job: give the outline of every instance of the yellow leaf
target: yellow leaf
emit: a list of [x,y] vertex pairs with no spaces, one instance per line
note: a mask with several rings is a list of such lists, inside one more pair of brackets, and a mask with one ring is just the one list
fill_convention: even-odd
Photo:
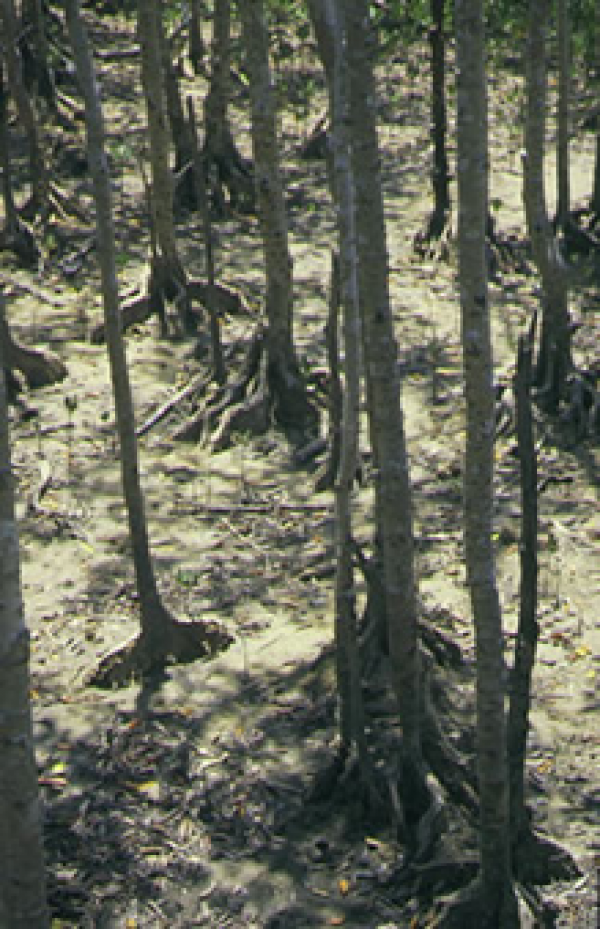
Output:
[[132,789],[143,795],[148,797],[153,800],[157,801],[159,799],[160,791],[160,786],[158,781],[154,780],[150,780],[142,783],[135,783],[131,782],[127,785]]

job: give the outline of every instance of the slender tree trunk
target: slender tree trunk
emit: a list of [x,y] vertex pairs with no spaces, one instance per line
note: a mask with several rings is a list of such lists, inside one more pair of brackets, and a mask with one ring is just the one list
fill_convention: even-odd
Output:
[[229,150],[230,134],[227,112],[231,94],[231,0],[215,0],[213,16],[213,35],[211,49],[211,76],[210,87],[204,105],[205,139],[211,153],[223,153]]
[[48,45],[46,30],[45,17],[42,0],[27,0],[23,3],[22,16],[22,28],[31,30],[33,41],[33,62],[38,94],[45,100],[51,111],[56,110],[56,91],[52,71],[49,64]]
[[571,339],[568,303],[568,291],[564,267],[548,217],[544,185],[544,163],[546,84],[545,32],[548,15],[549,0],[530,0],[526,64],[527,103],[525,129],[524,197],[528,231],[531,239],[534,257],[541,278],[543,297],[542,328],[534,381],[539,390],[539,402],[552,413],[558,409],[565,387],[565,381],[571,366]]
[[428,238],[439,237],[447,223],[450,209],[449,171],[446,147],[447,119],[446,115],[444,10],[445,4],[444,0],[431,0],[432,25],[430,31],[432,104],[432,131],[434,146],[432,181],[434,196],[434,209],[429,223]]
[[521,478],[521,527],[520,560],[521,572],[519,621],[512,674],[508,726],[508,758],[510,777],[510,805],[511,839],[514,857],[518,857],[519,845],[525,835],[529,837],[530,825],[526,807],[525,789],[526,785],[525,766],[532,679],[538,636],[537,608],[538,542],[537,466],[531,402],[533,338],[534,330],[532,326],[532,331],[519,339],[517,372],[515,378],[515,388],[517,403],[517,433]]
[[163,632],[163,611],[151,559],[143,496],[140,483],[133,400],[120,324],[112,200],[108,164],[104,148],[104,130],[102,113],[86,36],[81,23],[78,0],[66,0],[67,20],[78,77],[85,101],[88,156],[94,191],[98,240],[98,254],[100,266],[106,337],[112,378],[120,453],[121,471],[138,592],[140,600],[142,635],[153,642],[161,643]]
[[600,129],[596,131],[595,144],[595,153],[592,194],[590,201],[590,210],[596,218],[596,222],[600,216]]
[[557,0],[558,50],[558,109],[557,132],[557,228],[565,230],[569,222],[570,216],[570,176],[569,153],[569,121],[571,56],[570,52],[571,36],[568,0]]
[[160,40],[165,88],[166,109],[175,151],[175,163],[174,167],[176,175],[186,167],[191,175],[191,170],[190,166],[193,158],[193,152],[177,75],[173,60],[171,46],[165,34],[162,16],[159,20],[160,34]]
[[201,26],[202,20],[201,7],[200,0],[191,0],[190,5],[189,46],[189,56],[195,75],[203,74],[206,51],[203,39]]
[[0,61],[0,154],[2,173],[2,191],[4,206],[6,230],[8,235],[18,227],[18,215],[13,193],[11,160],[10,156],[8,122],[8,95],[3,73],[3,68]]
[[262,0],[240,0],[239,7],[247,65],[250,81],[252,146],[255,166],[255,185],[265,261],[268,374],[274,397],[276,419],[284,426],[305,425],[313,416],[307,400],[295,352],[293,337],[293,297],[292,264],[288,242],[288,228],[280,166],[276,122],[276,102],[269,60],[269,36]]
[[335,586],[338,663],[338,686],[341,698],[341,734],[343,740],[356,745],[363,782],[368,785],[371,780],[365,732],[364,714],[357,643],[354,574],[352,562],[352,490],[356,476],[359,436],[360,378],[360,347],[361,339],[355,197],[348,139],[348,86],[347,61],[344,53],[343,28],[336,0],[325,0],[325,8],[334,42],[333,65],[331,75],[331,110],[333,161],[333,185],[338,206],[338,230],[340,245],[339,272],[343,322],[344,367],[345,381],[343,398],[339,466],[335,482],[336,532],[336,582]]
[[29,152],[30,178],[32,191],[29,209],[33,214],[48,209],[49,180],[38,132],[36,115],[23,82],[21,63],[17,47],[17,20],[13,0],[0,0],[0,23],[3,33],[3,46],[9,87],[15,101],[19,117],[27,137]]
[[488,147],[483,0],[457,0],[455,8],[457,47],[457,106],[459,223],[458,227],[462,336],[467,414],[464,490],[466,567],[476,634],[477,748],[480,807],[480,865],[482,926],[518,925],[511,877],[509,831],[502,624],[500,604],[496,583],[493,543],[493,456],[495,417],[492,350],[487,285],[486,248],[486,226],[488,211]]
[[373,33],[370,29],[368,0],[343,0],[342,6],[347,30],[347,49],[350,90],[350,129],[351,163],[356,195],[356,230],[359,266],[359,287],[371,441],[377,466],[375,490],[378,524],[381,528],[384,569],[385,600],[392,671],[403,733],[405,768],[402,789],[407,814],[418,819],[422,812],[416,794],[409,800],[410,784],[418,775],[421,759],[421,701],[411,488],[401,403],[396,344],[388,287],[388,265],[375,112],[376,91],[373,73]]
[[[2,344],[0,339],[0,862],[0,926],[10,929],[48,929],[49,917],[46,901],[45,873],[42,842],[42,825],[29,698],[29,634],[25,624],[21,592],[19,546],[14,507],[14,482],[11,468],[6,390]],[[4,297],[0,293],[0,323],[5,323]]]
[[[161,45],[162,24],[161,15],[161,0],[138,0],[138,30],[141,49],[141,74],[147,113],[152,181],[152,211],[159,256],[160,269],[154,268],[155,275],[166,292],[174,287],[185,297],[186,292],[186,275],[177,250],[173,209],[173,185],[170,164],[170,138],[167,119],[165,86]],[[190,315],[188,302],[185,298],[182,316],[184,327],[193,329],[193,321]]]
[[145,674],[162,667],[169,657],[182,661],[193,660],[229,643],[230,639],[217,625],[208,626],[203,622],[178,623],[164,606],[158,590],[151,557],[139,470],[133,403],[122,336],[115,254],[115,245],[110,178],[104,146],[104,130],[102,114],[88,42],[80,17],[79,0],[65,0],[67,21],[77,72],[85,102],[88,158],[96,207],[97,238],[106,333],[120,447],[121,473],[141,616],[141,634],[137,639],[104,658],[92,681],[104,685],[128,681],[132,675]]

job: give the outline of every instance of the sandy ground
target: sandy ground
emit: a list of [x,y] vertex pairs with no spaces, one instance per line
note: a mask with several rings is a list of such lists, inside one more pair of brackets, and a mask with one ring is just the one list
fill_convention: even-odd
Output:
[[[105,348],[88,343],[88,331],[101,314],[94,259],[69,279],[51,253],[42,276],[15,270],[6,254],[0,259],[14,332],[29,344],[51,345],[68,363],[68,379],[29,398],[40,415],[13,421],[25,605],[33,635],[32,694],[46,816],[51,898],[58,926],[271,926],[405,926],[416,913],[414,901],[401,900],[391,877],[402,853],[389,829],[366,835],[341,810],[306,807],[306,790],[333,737],[332,658],[332,496],[313,494],[311,474],[295,467],[291,451],[277,434],[246,440],[220,454],[170,441],[179,411],[140,440],[141,471],[156,569],[165,601],[180,618],[218,618],[232,631],[234,645],[212,660],[170,669],[161,683],[108,692],[87,687],[84,679],[102,655],[137,631],[136,600],[115,445],[114,417]],[[382,142],[393,303],[397,326],[414,489],[420,589],[425,609],[446,609],[453,635],[471,657],[473,650],[461,541],[460,485],[463,425],[459,314],[454,261],[415,260],[411,243],[429,211],[427,123],[423,80],[398,65],[382,79]],[[598,447],[586,441],[575,446],[551,434],[540,450],[540,475],[547,479],[540,500],[541,565],[540,637],[529,760],[536,823],[572,850],[584,871],[580,882],[554,890],[563,925],[591,925],[599,802],[600,517],[598,513]],[[302,191],[302,205],[290,208],[299,349],[309,364],[323,364],[331,221],[321,164],[297,162],[297,126],[285,123],[285,172],[292,189]],[[134,98],[126,98],[127,73],[110,71],[104,80],[111,93],[110,127],[124,288],[140,280],[146,255],[139,186],[128,177],[141,114]],[[127,345],[139,424],[202,366],[186,341],[159,340],[153,320],[128,334]],[[509,658],[518,604],[518,488],[513,436],[498,441],[497,554]],[[517,104],[494,104],[492,112],[492,189],[500,231],[522,234]],[[535,300],[536,280],[504,269],[490,289],[498,376],[511,372],[518,335]],[[240,290],[257,313],[263,285],[256,224],[231,219],[217,227],[219,277]],[[577,311],[586,323],[580,351],[593,353],[599,330],[597,293],[589,289],[575,293]],[[586,197],[591,177],[591,140],[574,146],[573,197]],[[181,226],[181,241],[190,270],[202,271],[201,229],[193,216]],[[358,536],[368,541],[371,489],[356,491]],[[225,320],[225,343],[250,332],[251,317]]]

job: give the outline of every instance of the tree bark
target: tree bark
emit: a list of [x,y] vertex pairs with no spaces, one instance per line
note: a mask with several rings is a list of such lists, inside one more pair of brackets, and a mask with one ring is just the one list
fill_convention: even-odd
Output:
[[446,144],[447,125],[445,91],[445,65],[444,0],[431,0],[432,25],[430,31],[432,104],[432,134],[434,146],[432,181],[434,196],[434,210],[429,222],[427,233],[429,239],[439,237],[447,223],[450,209],[449,171]]
[[211,77],[209,91],[205,100],[204,107],[205,136],[207,145],[211,154],[228,152],[231,138],[227,114],[231,91],[231,0],[215,0],[213,16],[213,35],[211,49]]
[[190,5],[189,44],[189,56],[192,67],[196,75],[202,74],[204,69],[204,60],[206,55],[206,51],[202,35],[201,24],[202,20],[200,0],[191,0]]
[[568,290],[563,262],[548,218],[544,184],[544,163],[546,84],[545,32],[548,15],[548,0],[530,0],[526,63],[526,78],[527,94],[525,134],[524,196],[527,225],[536,265],[541,278],[543,297],[542,324],[538,356],[535,369],[535,385],[539,388],[538,401],[550,412],[556,411],[564,394],[566,377],[571,367],[571,337],[568,304]]
[[347,34],[347,50],[350,88],[350,127],[351,163],[356,195],[356,231],[359,265],[359,286],[370,434],[376,464],[376,518],[382,537],[387,628],[394,686],[402,728],[405,766],[403,782],[405,812],[417,820],[422,812],[416,795],[409,801],[410,783],[417,779],[421,761],[421,703],[412,504],[397,359],[397,349],[388,286],[388,264],[375,111],[376,91],[373,73],[373,52],[374,36],[369,23],[369,8],[366,0],[342,0]]
[[[11,468],[6,387],[4,375],[4,360],[0,341],[0,861],[0,926],[12,929],[47,929],[49,922],[46,896],[41,817],[29,695],[29,634],[25,624],[21,592],[19,546],[14,507],[14,482]],[[0,323],[5,324],[4,297],[0,294]]]
[[143,496],[140,481],[133,401],[120,323],[112,201],[108,164],[104,146],[104,130],[102,112],[86,36],[81,23],[78,0],[67,0],[66,6],[68,27],[78,76],[85,102],[88,156],[94,191],[102,294],[105,318],[105,329],[110,365],[120,449],[121,474],[128,519],[138,593],[140,600],[142,635],[161,646],[163,612],[151,559]]
[[0,0],[0,23],[3,29],[3,49],[5,58],[9,87],[15,101],[19,117],[27,137],[29,152],[30,180],[32,192],[28,211],[35,213],[48,209],[49,180],[39,136],[35,111],[23,82],[21,62],[17,47],[17,22],[13,0]]
[[517,372],[515,378],[518,447],[521,477],[521,527],[520,558],[521,576],[519,621],[511,680],[508,725],[508,758],[510,777],[510,804],[511,842],[514,855],[518,855],[518,847],[524,833],[529,833],[530,825],[525,802],[525,765],[532,678],[538,637],[537,606],[538,546],[537,467],[531,403],[533,335],[533,331],[519,339]]
[[570,19],[568,7],[568,0],[557,0],[558,63],[558,99],[557,134],[557,228],[563,230],[567,229],[570,219],[570,175],[569,152],[569,120],[571,55],[570,50],[571,39],[570,32]]
[[141,51],[141,66],[142,82],[147,113],[152,181],[151,202],[152,221],[155,225],[156,244],[160,253],[158,257],[160,269],[154,268],[157,284],[167,292],[174,286],[184,297],[182,319],[185,329],[194,329],[186,294],[186,275],[177,250],[173,209],[173,185],[170,164],[170,140],[166,109],[166,98],[161,43],[162,26],[161,13],[161,0],[138,0],[138,29]]
[[595,150],[594,167],[592,193],[590,200],[590,210],[595,217],[597,222],[600,217],[600,129],[596,131],[595,144]]
[[250,81],[252,146],[255,168],[255,185],[265,264],[266,286],[265,306],[268,325],[266,336],[269,381],[273,392],[275,418],[283,427],[306,426],[314,417],[314,412],[308,402],[295,351],[293,337],[293,297],[292,264],[288,242],[288,228],[279,158],[274,87],[269,61],[269,39],[263,0],[241,0],[239,7],[247,65]]
[[458,224],[459,264],[463,357],[467,413],[464,488],[465,556],[476,638],[477,755],[480,805],[480,874],[482,926],[519,925],[511,877],[508,806],[508,782],[504,702],[502,617],[496,581],[493,542],[493,452],[495,428],[495,405],[493,383],[493,365],[487,285],[486,228],[488,209],[488,142],[483,10],[482,0],[458,0],[455,7],[457,46]]
[[[338,652],[338,689],[341,700],[341,739],[356,746],[363,783],[371,782],[365,732],[364,711],[357,642],[354,575],[352,560],[352,490],[356,476],[359,440],[360,374],[360,348],[361,338],[355,196],[348,139],[348,85],[347,62],[344,52],[343,29],[336,0],[325,0],[325,8],[334,47],[331,77],[333,181],[338,209],[338,232],[340,245],[339,278],[343,320],[344,367],[345,380],[342,405],[341,442],[338,469],[335,482],[336,542],[336,578],[335,587],[337,648]],[[331,324],[336,325],[338,321],[331,319]]]

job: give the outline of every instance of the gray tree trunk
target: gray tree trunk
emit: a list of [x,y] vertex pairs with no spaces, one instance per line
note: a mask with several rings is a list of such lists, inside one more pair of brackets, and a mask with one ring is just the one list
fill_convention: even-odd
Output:
[[195,74],[197,75],[202,73],[204,69],[204,60],[206,55],[206,51],[202,35],[202,17],[200,0],[191,0],[190,5],[189,44],[189,57]]
[[161,10],[161,0],[138,0],[138,31],[141,50],[141,76],[147,114],[152,182],[152,211],[157,244],[164,264],[163,271],[168,278],[185,289],[185,275],[177,250],[173,209],[173,182],[170,164],[170,138],[166,107],[166,94],[162,61],[161,38],[162,31]]
[[2,28],[3,38],[2,42],[10,90],[14,98],[20,120],[27,137],[29,152],[30,179],[32,191],[30,205],[30,211],[34,213],[48,209],[49,180],[38,131],[36,115],[23,82],[21,63],[17,47],[17,20],[13,0],[0,0],[0,24]]
[[280,167],[276,120],[276,101],[269,59],[269,34],[262,0],[240,0],[239,8],[247,66],[250,82],[252,144],[255,167],[255,186],[265,262],[266,286],[265,306],[268,325],[266,336],[269,381],[275,401],[275,418],[284,426],[303,425],[311,416],[295,352],[293,337],[293,295],[292,264],[288,241],[288,226]]
[[140,600],[142,633],[149,641],[161,644],[164,633],[164,609],[161,603],[151,559],[143,496],[140,483],[134,409],[120,321],[111,189],[108,165],[104,147],[104,132],[102,112],[87,40],[80,18],[79,0],[66,0],[67,21],[77,72],[85,103],[88,155],[95,199],[99,257],[106,337],[112,381],[120,449],[121,471],[138,592]]
[[558,108],[557,131],[557,225],[559,229],[565,229],[569,223],[570,211],[570,174],[569,151],[569,110],[570,100],[571,36],[568,0],[557,0],[558,62]]
[[488,211],[488,149],[483,0],[457,0],[455,7],[457,47],[458,223],[459,263],[463,355],[467,416],[464,482],[465,556],[476,638],[477,755],[480,805],[480,867],[482,926],[518,925],[511,877],[509,831],[502,617],[496,581],[493,542],[493,453],[495,426],[492,350],[487,285],[486,248],[486,226]]
[[[47,929],[49,922],[46,895],[41,818],[29,696],[29,635],[24,619],[20,575],[19,545],[14,508],[14,482],[11,468],[7,400],[2,343],[0,339],[0,863],[0,926],[9,929]],[[5,322],[4,298],[0,293],[0,324]]]
[[366,0],[343,0],[347,37],[347,50],[350,81],[350,103],[351,161],[356,193],[356,222],[363,345],[368,393],[370,435],[378,466],[376,481],[377,506],[382,533],[386,609],[390,653],[404,739],[408,755],[420,758],[421,750],[420,737],[421,705],[411,488],[401,403],[396,344],[388,287],[388,259],[380,176],[379,155],[375,113],[376,91],[372,68],[373,34],[369,28],[369,8]]
[[229,151],[232,142],[227,114],[231,93],[231,0],[215,0],[213,18],[213,33],[211,49],[211,78],[209,90],[204,105],[205,138],[211,153],[222,154]]
[[546,27],[549,11],[549,0],[530,0],[526,63],[526,77],[527,97],[525,132],[524,197],[527,225],[536,265],[541,278],[543,297],[542,328],[535,375],[539,402],[551,412],[557,411],[565,389],[565,381],[571,366],[571,341],[567,283],[564,265],[548,218],[544,181],[544,163],[546,92]]
[[344,384],[339,465],[335,483],[336,541],[336,581],[335,586],[337,647],[338,651],[338,688],[341,699],[340,719],[342,739],[356,745],[363,780],[369,782],[368,757],[365,734],[364,714],[357,643],[354,576],[352,560],[352,491],[356,476],[359,440],[360,374],[360,348],[361,338],[354,182],[351,169],[347,127],[348,115],[348,86],[347,63],[344,52],[343,31],[336,0],[325,0],[324,8],[329,22],[329,34],[335,38],[330,89],[333,160],[333,181],[338,209],[338,231],[340,246],[340,287],[343,312]]

